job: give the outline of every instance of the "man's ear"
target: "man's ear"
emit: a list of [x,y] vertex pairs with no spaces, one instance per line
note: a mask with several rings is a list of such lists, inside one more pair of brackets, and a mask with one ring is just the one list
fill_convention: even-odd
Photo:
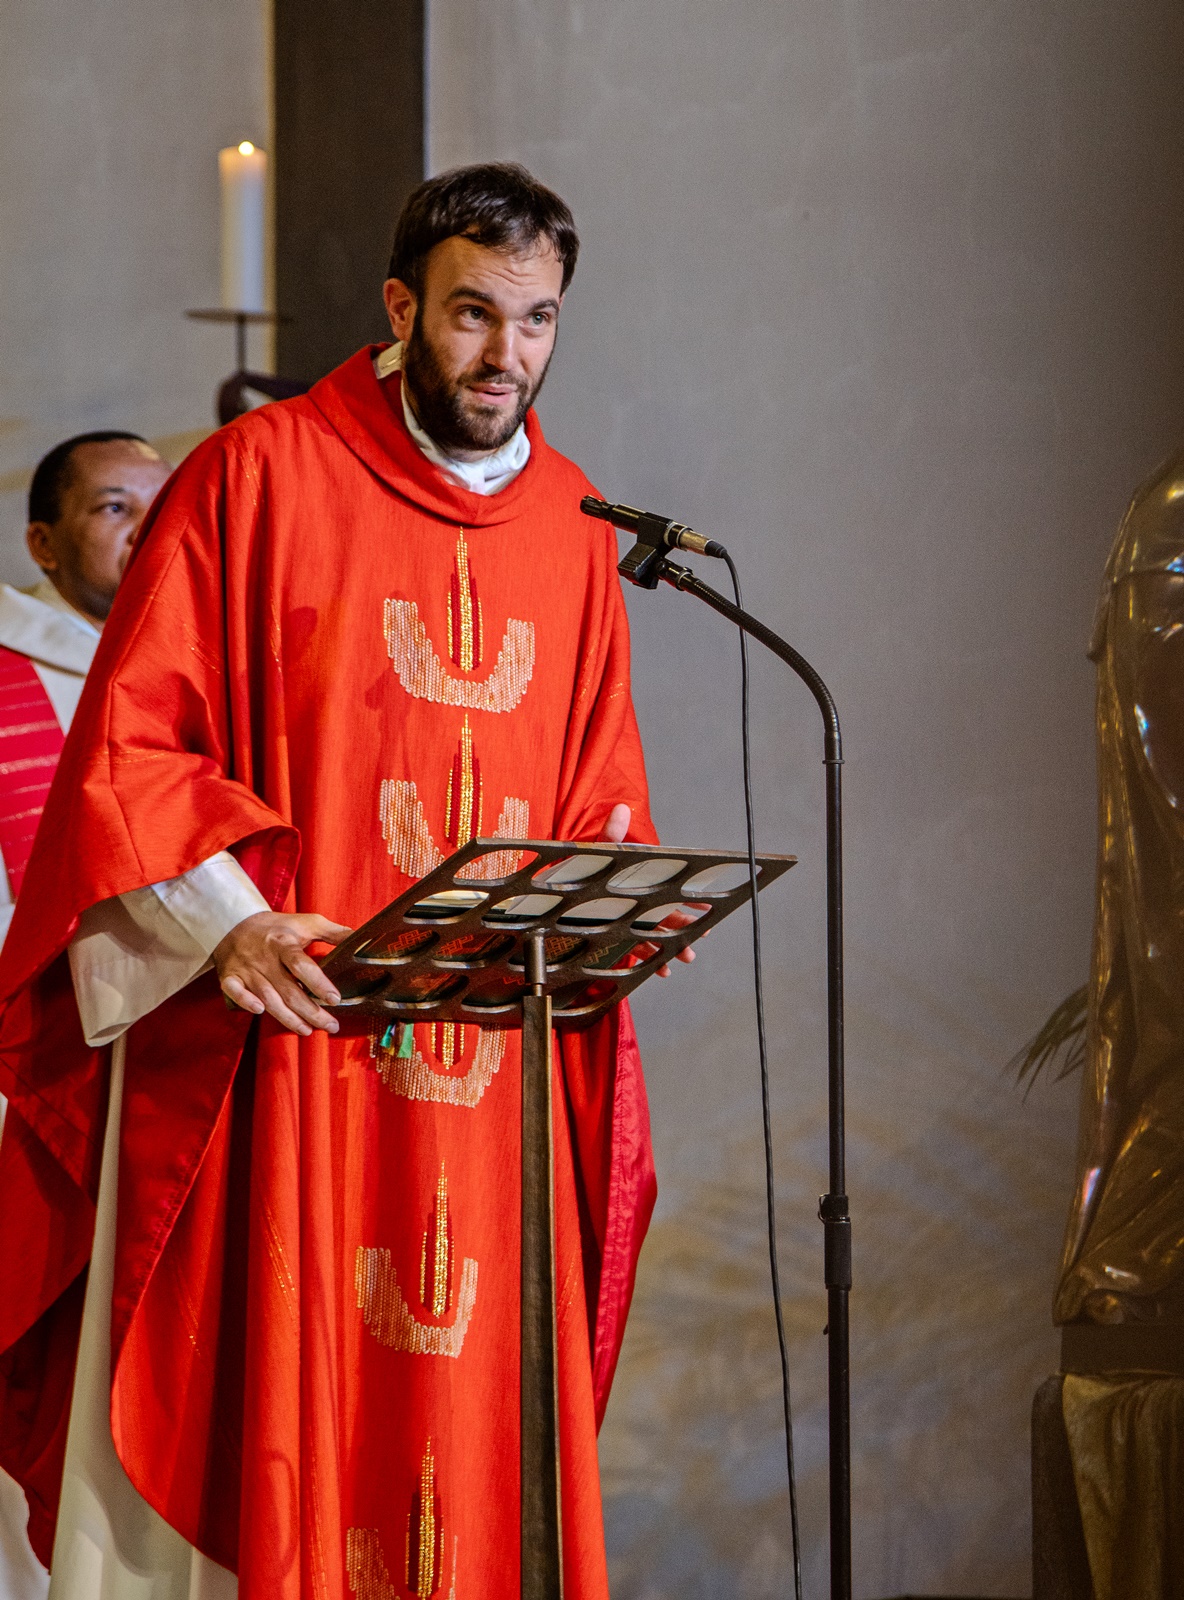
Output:
[[49,525],[43,522],[32,522],[27,526],[26,541],[30,555],[38,567],[47,574],[51,574],[58,570],[60,563],[53,546],[52,535]]
[[395,277],[385,281],[383,292],[384,301],[393,334],[396,340],[406,342],[410,337],[417,307],[417,299],[413,291],[403,282]]

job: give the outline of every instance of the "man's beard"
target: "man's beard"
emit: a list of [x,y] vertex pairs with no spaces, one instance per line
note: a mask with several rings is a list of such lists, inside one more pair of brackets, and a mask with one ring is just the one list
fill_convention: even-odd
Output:
[[[532,389],[526,381],[487,364],[453,379],[446,374],[433,347],[424,336],[417,317],[403,355],[403,372],[418,421],[434,442],[446,452],[459,450],[488,452],[499,449],[509,441],[521,426],[545,379],[547,366]],[[464,406],[465,392],[475,384],[495,381],[512,384],[518,393],[518,402],[509,416],[500,408]]]

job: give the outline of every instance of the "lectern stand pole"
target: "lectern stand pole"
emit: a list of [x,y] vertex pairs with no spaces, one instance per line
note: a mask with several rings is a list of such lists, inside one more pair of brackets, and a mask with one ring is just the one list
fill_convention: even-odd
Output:
[[532,990],[522,1000],[521,1374],[520,1378],[521,1520],[521,1600],[563,1600],[555,1278],[554,1181],[552,1105],[552,1002],[545,990],[546,970],[545,939],[537,934],[526,944],[527,974]]

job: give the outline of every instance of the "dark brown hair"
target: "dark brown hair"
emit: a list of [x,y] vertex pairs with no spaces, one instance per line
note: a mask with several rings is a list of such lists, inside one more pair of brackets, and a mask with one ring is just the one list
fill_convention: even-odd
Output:
[[528,251],[543,238],[553,246],[562,264],[562,291],[566,291],[575,269],[580,241],[571,212],[565,202],[517,163],[490,163],[453,169],[426,181],[410,194],[398,221],[387,275],[405,283],[418,297],[422,295],[424,264],[434,246],[453,236],[464,236],[490,248]]

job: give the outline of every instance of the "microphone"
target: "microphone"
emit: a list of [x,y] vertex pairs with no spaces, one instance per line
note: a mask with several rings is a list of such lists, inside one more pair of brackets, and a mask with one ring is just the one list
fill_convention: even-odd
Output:
[[720,559],[726,559],[726,548],[716,540],[706,538],[685,525],[621,504],[612,504],[587,495],[581,502],[581,510],[588,516],[609,522],[624,531],[633,534],[641,543],[658,550],[675,548]]

